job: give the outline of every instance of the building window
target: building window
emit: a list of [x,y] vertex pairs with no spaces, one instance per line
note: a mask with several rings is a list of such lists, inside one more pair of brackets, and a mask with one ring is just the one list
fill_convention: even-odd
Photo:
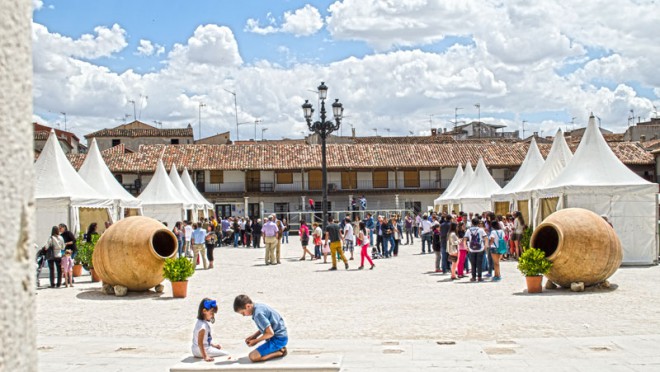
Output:
[[388,171],[374,171],[372,174],[373,184],[373,188],[388,188],[389,184],[388,179]]
[[171,139],[171,144],[174,145],[178,145],[179,143],[179,139]]
[[415,170],[413,171],[404,171],[404,187],[409,188],[407,187],[414,188],[414,187],[419,188],[420,186],[420,182],[419,171]]
[[112,143],[111,141],[112,147],[113,147],[117,146],[121,144],[121,140],[119,139],[112,139]]
[[277,184],[293,184],[293,173],[291,172],[279,172],[277,173],[276,174],[276,178]]
[[342,189],[347,190],[353,190],[357,189],[357,172],[355,171],[345,171],[341,173],[341,185]]
[[322,171],[320,170],[310,170],[308,173],[308,189],[311,190],[321,190],[322,188]]
[[224,183],[224,172],[221,170],[214,170],[210,171],[210,183],[213,184],[220,184]]

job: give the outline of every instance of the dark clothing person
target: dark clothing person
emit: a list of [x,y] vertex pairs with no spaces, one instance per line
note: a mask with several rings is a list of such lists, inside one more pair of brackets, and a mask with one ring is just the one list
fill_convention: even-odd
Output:
[[61,261],[61,257],[57,258],[49,259],[48,261],[50,285],[51,288],[55,287],[55,269],[57,272],[57,280],[56,287],[61,287],[62,274]]
[[332,223],[332,224],[327,225],[326,230],[326,231],[329,235],[330,242],[334,242],[341,241],[340,228],[337,224]]
[[449,263],[449,259],[447,251],[447,246],[448,236],[451,225],[450,221],[444,219],[440,226],[440,234],[441,242],[440,240],[441,248],[441,268],[443,273],[446,273],[450,270],[451,264]]
[[[76,255],[78,250],[76,243],[76,239],[74,235],[71,231],[67,230],[62,233],[61,236],[64,241],[66,249],[70,249],[72,252],[71,256],[73,259]],[[66,245],[70,242],[72,242],[72,244],[70,245]]]
[[256,248],[260,248],[259,244],[260,244],[261,237],[262,231],[262,226],[259,222],[255,222],[252,226],[252,237],[253,247]]

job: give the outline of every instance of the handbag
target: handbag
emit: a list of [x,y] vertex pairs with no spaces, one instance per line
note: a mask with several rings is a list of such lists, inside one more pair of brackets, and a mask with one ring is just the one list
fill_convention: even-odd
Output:
[[322,252],[325,254],[327,254],[331,252],[330,248],[329,243],[325,243],[324,245],[323,243]]

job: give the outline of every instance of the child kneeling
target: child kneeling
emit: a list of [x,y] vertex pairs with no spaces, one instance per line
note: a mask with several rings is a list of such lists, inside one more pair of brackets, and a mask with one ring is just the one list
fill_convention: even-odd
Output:
[[244,316],[251,316],[257,327],[258,331],[246,338],[245,342],[250,347],[254,346],[260,342],[265,341],[261,346],[249,353],[249,357],[252,362],[259,362],[266,361],[273,358],[283,357],[287,355],[287,351],[286,346],[288,342],[288,336],[286,326],[284,320],[278,312],[265,304],[255,303],[246,295],[240,295],[235,298],[234,305],[234,311]]
[[192,349],[192,353],[194,357],[203,359],[208,362],[214,361],[214,357],[229,355],[223,350],[221,344],[213,344],[210,324],[215,322],[215,315],[218,310],[216,301],[206,298],[200,302],[198,309],[197,321],[193,332]]

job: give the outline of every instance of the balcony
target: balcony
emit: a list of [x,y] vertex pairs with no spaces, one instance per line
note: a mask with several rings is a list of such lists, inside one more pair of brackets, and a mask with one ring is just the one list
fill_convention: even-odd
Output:
[[[328,182],[328,189],[330,193],[346,191],[352,192],[364,191],[362,192],[375,191],[393,191],[436,190],[439,188],[446,188],[452,180],[444,179],[440,181],[434,180],[420,180],[418,185],[410,186],[405,186],[404,179],[399,179],[399,187],[397,187],[394,179],[391,179],[384,183],[374,185],[373,180],[367,180],[359,181],[351,185],[343,185],[349,187],[342,187],[341,182]],[[299,181],[287,184],[280,184],[269,182],[262,182],[258,184],[247,185],[243,182],[231,182],[219,184],[205,184],[205,192],[210,193],[240,193],[244,192],[281,193],[307,191],[315,191],[320,192],[321,188],[310,189],[308,182],[302,182]]]
[[216,184],[211,184],[207,183],[205,186],[205,192],[210,193],[214,193],[223,192],[227,193],[244,192],[245,190],[245,182],[226,182],[228,183]]

